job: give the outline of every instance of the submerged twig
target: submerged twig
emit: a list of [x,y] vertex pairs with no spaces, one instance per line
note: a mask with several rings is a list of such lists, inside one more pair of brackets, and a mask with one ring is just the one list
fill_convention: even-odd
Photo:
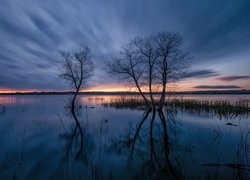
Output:
[[210,163],[212,164],[202,164],[202,166],[213,167],[219,167],[219,166],[232,168],[237,169],[243,170],[250,171],[250,165],[239,164],[235,163],[223,164]]
[[4,109],[6,109],[4,105],[0,104],[0,114],[4,114],[6,110]]

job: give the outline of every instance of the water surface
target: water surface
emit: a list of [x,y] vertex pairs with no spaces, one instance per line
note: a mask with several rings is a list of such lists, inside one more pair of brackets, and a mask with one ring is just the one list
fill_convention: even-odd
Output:
[[[83,130],[84,154],[81,158],[75,158],[79,147],[79,136],[71,144],[71,135],[75,127],[75,123],[67,107],[72,96],[66,95],[22,95],[18,96],[0,96],[0,179],[12,179],[16,176],[22,179],[118,179],[155,179],[171,177],[158,166],[156,162],[153,168],[150,156],[150,136],[149,127],[151,114],[140,131],[140,136],[134,147],[133,159],[131,159],[131,140],[143,116],[143,111],[123,109],[104,108],[101,104],[111,100],[117,96],[79,96],[79,107],[77,115],[82,125]],[[229,164],[249,165],[250,149],[250,117],[221,118],[218,116],[177,111],[170,114],[166,114],[168,127],[170,160],[177,174],[188,179],[217,179],[237,179],[249,177],[249,171],[227,166]],[[162,140],[163,132],[160,120],[157,116],[154,125],[154,146],[159,165],[164,163],[164,149]],[[224,99],[232,101],[239,99],[249,99],[250,95],[186,95],[181,98],[219,100]]]

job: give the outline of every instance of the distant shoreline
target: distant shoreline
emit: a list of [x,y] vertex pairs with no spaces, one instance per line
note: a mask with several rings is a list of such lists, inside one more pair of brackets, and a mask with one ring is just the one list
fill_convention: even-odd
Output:
[[[169,92],[169,94],[177,94],[175,95],[183,94],[187,94],[185,95],[192,94],[233,94],[250,94],[250,90],[224,90],[220,91],[196,91],[178,92]],[[72,91],[68,91],[66,92],[22,92],[4,93],[0,93],[0,95],[71,95],[75,93]],[[79,95],[139,95],[139,93],[137,92],[80,92]],[[162,94],[160,93],[153,93],[156,94]],[[148,94],[150,93],[145,93]]]

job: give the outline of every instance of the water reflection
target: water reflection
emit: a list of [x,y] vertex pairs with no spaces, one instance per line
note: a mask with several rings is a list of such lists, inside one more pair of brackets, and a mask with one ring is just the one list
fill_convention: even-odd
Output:
[[27,104],[32,102],[30,98],[21,97],[17,96],[19,97],[15,96],[0,96],[0,105],[8,105],[23,104]]
[[[149,152],[150,152],[150,164],[151,170],[155,170],[159,173],[160,172],[167,173],[168,177],[176,179],[180,177],[180,174],[178,174],[171,161],[169,155],[170,157],[170,145],[169,136],[168,132],[169,126],[167,126],[167,120],[162,110],[163,109],[159,109],[151,108],[147,110],[146,110],[144,114],[143,118],[136,129],[132,142],[131,154],[131,158],[134,159],[134,152],[136,141],[138,138],[139,140],[139,134],[142,129],[143,124],[145,123],[149,115],[150,114],[151,114],[151,118],[149,120],[149,126],[150,127],[145,130],[150,132],[148,137],[145,133],[144,136],[149,138],[149,146],[145,145],[151,150],[145,150]],[[145,146],[144,142],[141,138],[138,146],[141,147]],[[157,114],[159,118],[161,123],[159,124],[155,124],[156,118],[156,114]],[[135,154],[138,156],[142,156],[144,154],[137,154],[139,153]],[[157,128],[153,127],[157,125]],[[156,133],[155,129],[157,129],[157,133]],[[174,117],[173,115],[168,116],[171,117],[169,116]],[[138,152],[138,147],[137,150]],[[144,159],[146,158],[141,158]]]
[[220,119],[211,115],[179,111],[165,108],[163,112],[155,109],[140,110],[105,108],[97,104],[108,99],[100,97],[83,96],[76,111],[76,115],[80,123],[83,134],[82,138],[77,128],[72,113],[67,109],[68,105],[64,103],[71,99],[71,96],[41,96],[37,97],[25,97],[31,104],[21,105],[6,105],[6,112],[0,116],[0,179],[13,179],[16,173],[19,179],[34,179],[38,177],[45,179],[171,179],[249,179],[249,168],[250,146],[249,138],[250,132],[250,117],[242,118]]

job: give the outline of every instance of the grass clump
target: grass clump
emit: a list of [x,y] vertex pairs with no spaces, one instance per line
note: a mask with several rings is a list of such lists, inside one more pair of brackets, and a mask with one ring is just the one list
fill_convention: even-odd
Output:
[[[176,110],[191,112],[200,113],[205,113],[216,114],[222,116],[230,116],[247,115],[250,111],[250,99],[244,99],[246,100],[239,99],[233,102],[234,101],[224,100],[199,100],[195,99],[173,98],[167,98],[164,104],[165,108]],[[118,109],[133,109],[142,110],[146,109],[146,106],[142,98],[138,97],[121,96],[121,97],[111,99],[109,102],[105,102],[101,104],[105,107],[110,107]],[[158,104],[158,100],[156,98],[156,104]]]

